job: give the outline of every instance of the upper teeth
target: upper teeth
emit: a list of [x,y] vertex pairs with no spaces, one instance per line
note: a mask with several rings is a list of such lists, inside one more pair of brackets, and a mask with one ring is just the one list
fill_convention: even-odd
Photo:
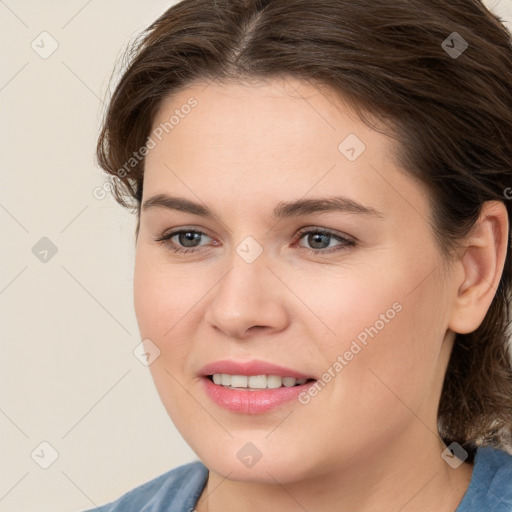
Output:
[[284,377],[273,375],[263,375],[249,376],[239,375],[221,374],[217,373],[213,375],[213,382],[216,384],[236,388],[242,388],[259,389],[270,388],[272,389],[281,387],[283,385],[286,387],[290,387],[303,384],[308,380],[304,378],[300,379],[296,379],[292,377]]

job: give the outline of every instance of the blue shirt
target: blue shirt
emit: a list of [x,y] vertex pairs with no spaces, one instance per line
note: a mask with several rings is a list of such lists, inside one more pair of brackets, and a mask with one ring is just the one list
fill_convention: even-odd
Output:
[[[173,469],[128,492],[115,501],[97,508],[91,509],[85,512],[155,512],[192,512],[205,486],[208,475],[208,470],[201,462],[195,461]],[[471,480],[467,490],[455,512],[512,512],[512,456],[502,451],[487,447],[480,447],[477,451]]]

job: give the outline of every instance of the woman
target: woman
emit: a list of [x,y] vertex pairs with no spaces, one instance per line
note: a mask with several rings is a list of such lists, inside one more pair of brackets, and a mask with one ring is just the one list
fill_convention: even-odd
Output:
[[105,511],[384,511],[512,511],[512,369],[507,335],[512,273],[509,245],[512,186],[512,34],[478,0],[315,0],[184,0],[168,10],[142,36],[112,97],[98,143],[99,164],[112,178],[116,199],[136,212],[135,310],[150,369],[162,401],[173,422],[200,459],[166,473],[101,508]]

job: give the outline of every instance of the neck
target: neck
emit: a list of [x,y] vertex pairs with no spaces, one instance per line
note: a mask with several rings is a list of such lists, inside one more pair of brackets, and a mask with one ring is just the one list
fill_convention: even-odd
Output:
[[465,463],[453,470],[440,456],[445,447],[440,438],[422,424],[416,421],[415,428],[407,435],[402,435],[392,443],[388,441],[384,446],[376,446],[334,467],[326,467],[321,471],[295,482],[282,484],[271,477],[271,467],[267,472],[270,481],[263,483],[230,480],[212,471],[196,508],[197,512],[237,512],[241,509],[248,512],[260,512],[272,509],[284,512],[296,512],[300,510],[332,510],[358,512],[424,512],[431,509],[440,512],[454,512],[468,487],[472,472],[472,465]]

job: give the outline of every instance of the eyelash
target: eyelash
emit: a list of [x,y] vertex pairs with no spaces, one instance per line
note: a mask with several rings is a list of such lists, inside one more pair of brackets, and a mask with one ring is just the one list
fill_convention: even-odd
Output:
[[[298,232],[296,236],[299,241],[306,235],[313,234],[318,234],[330,236],[340,242],[340,244],[329,249],[311,249],[301,246],[297,246],[313,255],[324,254],[329,254],[335,252],[339,252],[345,249],[356,246],[356,242],[352,239],[346,238],[325,229],[313,228],[304,228]],[[206,233],[198,230],[188,229],[180,229],[182,230],[173,231],[155,240],[160,243],[173,252],[183,254],[201,251],[200,246],[192,248],[186,248],[180,247],[171,242],[171,238],[177,235],[187,233],[195,233],[209,237]],[[291,246],[296,247],[296,242]]]

